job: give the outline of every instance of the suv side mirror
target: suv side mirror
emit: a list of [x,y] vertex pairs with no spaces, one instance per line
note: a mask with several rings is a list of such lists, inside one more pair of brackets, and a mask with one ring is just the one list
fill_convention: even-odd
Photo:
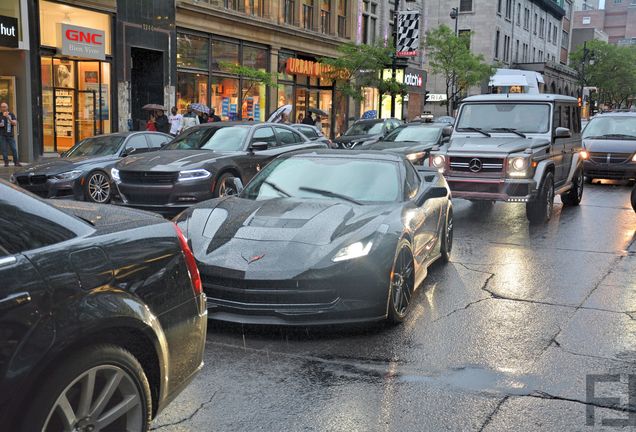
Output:
[[265,142],[254,142],[249,146],[250,150],[255,151],[260,151],[267,150],[269,147],[269,143]]
[[451,136],[453,131],[453,127],[451,126],[444,126],[442,130],[442,136],[445,137],[449,137]]
[[240,178],[237,177],[233,177],[230,179],[235,189],[237,194],[239,194],[243,191],[244,187],[244,186]]
[[562,127],[557,127],[555,131],[555,137],[556,139],[563,138],[570,138],[572,135],[570,129]]

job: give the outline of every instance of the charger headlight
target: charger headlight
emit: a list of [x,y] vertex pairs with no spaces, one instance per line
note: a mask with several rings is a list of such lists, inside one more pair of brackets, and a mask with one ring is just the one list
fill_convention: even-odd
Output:
[[211,177],[211,173],[204,169],[196,169],[192,170],[179,171],[178,181],[186,181],[199,180],[206,179]]
[[373,243],[372,240],[367,242],[356,242],[342,248],[336,253],[332,259],[333,262],[339,262],[362,257],[368,255],[372,247]]

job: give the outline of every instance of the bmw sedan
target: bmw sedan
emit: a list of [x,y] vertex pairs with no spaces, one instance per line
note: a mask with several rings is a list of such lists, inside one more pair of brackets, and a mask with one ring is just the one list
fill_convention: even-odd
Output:
[[117,133],[86,138],[78,143],[59,158],[48,158],[42,159],[24,170],[17,172],[12,176],[11,181],[21,187],[42,197],[49,198],[67,197],[97,203],[108,203],[111,198],[111,186],[110,171],[116,162],[122,158],[134,154],[140,154],[159,149],[174,138],[170,135],[154,132],[135,132],[131,133]]
[[432,148],[447,142],[452,132],[452,127],[444,123],[427,123],[415,122],[402,125],[397,128],[386,137],[377,142],[356,147],[361,150],[375,150],[386,151],[400,154],[408,158],[413,164],[422,165],[427,161]]
[[201,368],[207,324],[205,297],[194,258],[183,234],[176,225],[150,213],[67,200],[45,201],[0,180],[0,364],[0,423],[2,431],[147,431],[151,420],[189,383]]
[[192,205],[212,198],[236,193],[233,177],[246,182],[278,155],[301,149],[326,148],[326,144],[311,141],[288,125],[247,122],[214,122],[190,128],[161,150],[151,154],[128,157],[117,164],[111,171],[121,205],[154,211],[167,215],[174,215]]
[[403,322],[411,308],[411,300],[415,291],[425,278],[429,264],[438,259],[448,260],[452,248],[453,220],[449,189],[442,175],[434,171],[418,170],[403,156],[381,152],[325,150],[300,152],[279,157],[260,172],[239,195],[221,198],[196,205],[180,215],[176,221],[190,239],[208,299],[209,316],[214,319],[245,323],[300,325],[347,323],[388,320],[394,323]]
[[402,123],[399,119],[388,118],[390,119],[365,119],[355,121],[347,131],[341,136],[336,138],[334,142],[338,148],[347,149],[353,149],[360,145],[373,143],[378,141],[387,135]]
[[583,144],[588,153],[588,158],[584,164],[584,171],[587,181],[591,182],[595,179],[613,179],[636,180],[636,113],[630,112],[611,112],[597,115],[589,121],[582,133]]

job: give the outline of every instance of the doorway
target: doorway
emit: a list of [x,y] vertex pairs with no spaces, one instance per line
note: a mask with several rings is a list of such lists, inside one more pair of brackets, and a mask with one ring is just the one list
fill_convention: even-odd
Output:
[[145,130],[146,124],[148,117],[147,113],[143,111],[142,107],[150,103],[164,105],[164,77],[163,52],[153,50],[131,47],[131,115],[134,130]]

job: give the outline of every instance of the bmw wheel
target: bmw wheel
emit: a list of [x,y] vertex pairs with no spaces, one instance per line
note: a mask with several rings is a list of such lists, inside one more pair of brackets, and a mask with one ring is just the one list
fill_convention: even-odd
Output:
[[38,389],[37,395],[31,404],[30,410],[22,427],[22,431],[79,431],[83,432],[132,431],[147,431],[151,420],[151,401],[149,384],[141,365],[131,353],[115,345],[99,345],[82,350],[74,355],[51,373]]
[[85,197],[88,201],[101,204],[108,203],[111,198],[111,183],[110,178],[104,171],[94,171],[86,179],[84,185]]
[[415,278],[413,256],[409,242],[405,240],[401,240],[398,245],[396,256],[394,262],[390,276],[388,319],[390,323],[397,324],[403,322],[408,313],[410,304],[414,291],[414,284]]

